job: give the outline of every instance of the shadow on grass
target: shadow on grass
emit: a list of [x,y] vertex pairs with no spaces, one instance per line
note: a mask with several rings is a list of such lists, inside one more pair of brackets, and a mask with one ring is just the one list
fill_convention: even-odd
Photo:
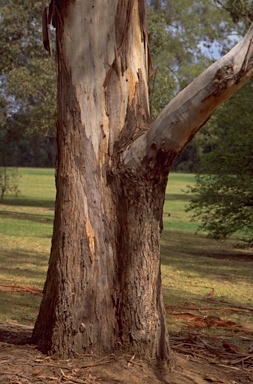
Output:
[[[38,313],[40,303],[42,298],[36,291],[32,292],[29,288],[36,288],[42,291],[45,281],[48,264],[49,254],[35,250],[15,248],[11,250],[0,250],[1,275],[0,286],[0,317],[2,322],[15,322],[32,325],[35,321]],[[27,341],[28,336],[27,332],[16,333],[10,332],[6,333],[1,330],[1,322],[0,325],[0,340],[15,344],[23,344],[23,340]]]
[[[0,327],[0,341],[7,342],[11,344],[23,344],[23,340],[28,341],[30,337],[32,329],[38,315],[40,303],[42,298],[30,292],[10,292],[2,291],[0,297],[0,304],[2,309],[0,313],[1,318]],[[6,332],[6,327],[8,327],[10,332]],[[27,324],[27,330],[25,329]]]
[[32,334],[32,330],[19,330],[15,331],[11,330],[6,330],[5,328],[1,328],[0,326],[0,342],[3,342],[14,345],[23,345],[30,344],[30,342]]
[[49,254],[44,253],[35,251],[32,252],[29,250],[12,249],[11,251],[4,250],[0,252],[1,266],[1,273],[7,280],[10,279],[13,284],[22,284],[22,281],[29,281],[29,285],[34,285],[42,288],[46,277],[46,272],[48,264]]
[[54,210],[55,204],[55,200],[32,199],[23,198],[19,197],[8,197],[8,196],[1,202],[0,203],[0,207],[2,202],[2,204],[4,204],[13,206],[30,207],[35,207],[46,208]]
[[20,220],[27,220],[40,223],[53,223],[53,218],[54,217],[50,218],[44,216],[46,215],[29,213],[10,211],[1,211],[0,209],[0,216],[4,218]]
[[253,253],[234,249],[233,244],[227,243],[222,243],[208,239],[202,235],[196,235],[188,232],[164,231],[162,236],[161,247],[162,264],[168,266],[173,270],[178,271],[182,271],[185,276],[193,275],[197,278],[203,279],[207,276],[214,281],[226,282],[230,281],[234,283],[244,281],[253,285],[253,275],[251,272],[253,265]]
[[183,193],[181,194],[166,194],[165,196],[165,200],[168,201],[175,201],[173,200],[179,201],[183,201],[187,202],[191,201],[192,198],[193,197],[185,193],[183,195]]
[[[163,294],[164,298],[169,332],[177,336],[187,335],[192,332],[197,333],[217,343],[219,339],[228,339],[237,344],[247,352],[250,343],[244,337],[253,333],[252,320],[253,301],[252,297],[253,279],[252,271],[253,263],[253,253],[249,250],[236,249],[237,239],[225,242],[219,242],[209,239],[204,235],[178,231],[164,231],[161,240]],[[240,333],[243,339],[238,338]]]

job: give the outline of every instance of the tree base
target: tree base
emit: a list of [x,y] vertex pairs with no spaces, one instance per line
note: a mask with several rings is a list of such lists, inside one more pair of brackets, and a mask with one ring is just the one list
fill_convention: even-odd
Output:
[[[204,384],[208,381],[222,382],[226,383],[231,382],[239,382],[243,384],[249,383],[250,379],[247,371],[235,370],[225,366],[221,367],[214,362],[219,363],[216,357],[212,364],[204,359],[196,359],[188,355],[173,353],[173,366],[170,370],[168,366],[159,367],[154,361],[140,360],[130,355],[123,355],[117,356],[113,354],[105,356],[97,355],[82,355],[70,360],[59,360],[45,356],[28,343],[31,336],[32,327],[15,324],[1,323],[0,338],[0,348],[6,359],[5,364],[0,367],[0,378],[5,382],[19,380],[24,377],[28,382],[32,383],[40,379],[53,384],[59,383],[59,380],[65,380],[69,382],[114,384],[123,382],[126,384],[158,384],[162,383],[185,384],[191,384],[193,383]],[[9,370],[12,365],[14,367],[13,371]]]

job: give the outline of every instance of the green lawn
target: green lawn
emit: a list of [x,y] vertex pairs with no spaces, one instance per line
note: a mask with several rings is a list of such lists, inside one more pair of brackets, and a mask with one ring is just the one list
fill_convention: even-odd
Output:
[[[185,192],[188,185],[194,184],[194,175],[172,173],[169,178],[164,209],[164,229],[161,241],[163,287],[169,330],[173,334],[186,334],[190,332],[197,332],[207,337],[225,337],[237,343],[243,340],[243,345],[246,349],[248,341],[244,340],[245,333],[253,334],[252,314],[253,306],[253,277],[252,273],[253,261],[252,250],[236,247],[238,241],[237,237],[223,243],[208,239],[203,233],[196,234],[197,223],[190,223],[190,214],[185,212],[185,207],[191,196]],[[53,223],[55,191],[54,169],[39,169],[21,168],[19,171],[21,176],[19,188],[21,192],[18,197],[6,196],[0,207],[0,233],[1,237],[0,260],[0,322],[6,321],[33,324],[37,316],[41,295],[30,291],[31,288],[42,289],[45,280],[50,249]],[[206,295],[214,287],[213,300],[207,300]],[[238,308],[239,304],[246,308]]]
[[0,259],[0,321],[15,321],[30,324],[35,322],[41,297],[32,293],[13,291],[12,285],[24,287],[34,287],[42,289],[45,280],[50,249],[54,212],[55,189],[54,176],[54,170],[50,169],[37,169],[23,168],[18,170],[20,175],[19,188],[21,192],[17,198],[7,194],[0,206],[0,234],[1,238]]
[[165,230],[169,230],[190,231],[192,232],[197,230],[198,224],[190,221],[191,217],[191,214],[185,212],[185,207],[190,200],[191,196],[187,191],[187,187],[194,184],[195,178],[194,174],[185,174],[171,173],[169,177],[166,193],[165,199],[163,221]]

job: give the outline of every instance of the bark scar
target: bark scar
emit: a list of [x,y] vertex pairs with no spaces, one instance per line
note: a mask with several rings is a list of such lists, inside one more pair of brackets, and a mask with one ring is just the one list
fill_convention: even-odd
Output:
[[229,86],[231,82],[232,81],[233,81],[235,76],[234,71],[234,67],[232,63],[230,63],[218,69],[213,79],[212,86],[211,84],[212,89],[208,96],[203,100],[203,101],[210,97],[211,96],[219,97]]

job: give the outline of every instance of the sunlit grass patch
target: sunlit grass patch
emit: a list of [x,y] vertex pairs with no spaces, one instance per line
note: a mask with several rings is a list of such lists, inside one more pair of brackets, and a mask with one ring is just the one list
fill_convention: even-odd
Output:
[[191,222],[191,214],[185,211],[186,205],[190,202],[191,196],[190,194],[186,193],[187,187],[189,185],[193,185],[196,177],[192,174],[185,174],[171,173],[169,177],[168,184],[166,190],[165,200],[163,212],[163,225],[165,230],[170,230],[185,231],[196,232],[198,228],[198,223],[194,222]]

